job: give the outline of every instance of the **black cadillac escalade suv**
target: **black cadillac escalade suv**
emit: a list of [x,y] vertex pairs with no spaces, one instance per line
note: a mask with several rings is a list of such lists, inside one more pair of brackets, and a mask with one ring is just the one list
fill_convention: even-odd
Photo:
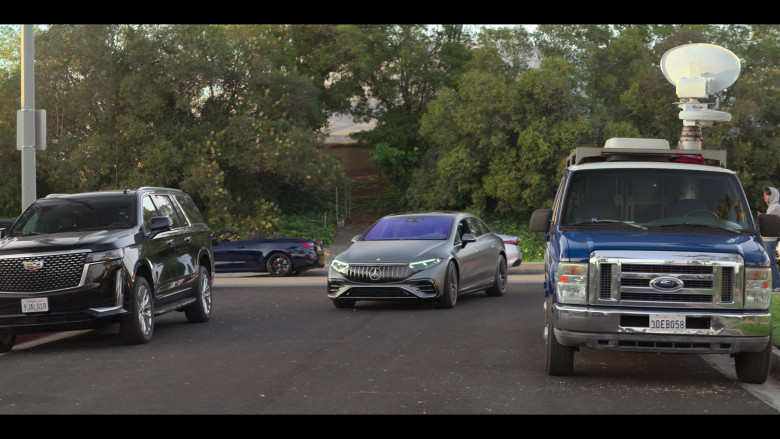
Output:
[[208,321],[211,313],[211,285],[214,271],[209,229],[191,198],[181,190],[143,187],[137,190],[112,191],[62,195],[50,195],[31,204],[8,230],[0,227],[0,352],[11,350],[17,334],[92,328],[118,321],[123,343],[146,343],[152,338],[155,316],[174,310],[184,311],[190,322]]

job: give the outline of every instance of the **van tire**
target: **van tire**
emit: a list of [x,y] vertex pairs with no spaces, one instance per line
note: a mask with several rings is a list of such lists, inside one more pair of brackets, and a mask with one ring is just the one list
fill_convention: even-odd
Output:
[[772,353],[772,336],[767,344],[766,348],[758,352],[741,352],[734,355],[735,361],[735,366],[737,377],[741,382],[757,384],[761,384],[765,382],[768,376],[770,368]]
[[546,374],[556,376],[567,376],[572,374],[573,371],[575,347],[565,346],[558,343],[554,333],[554,327],[552,321],[552,299],[548,298],[546,309]]

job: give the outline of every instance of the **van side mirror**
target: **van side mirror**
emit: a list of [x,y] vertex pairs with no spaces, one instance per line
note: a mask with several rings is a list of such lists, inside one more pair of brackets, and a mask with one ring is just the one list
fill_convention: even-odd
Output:
[[762,214],[758,216],[760,235],[768,237],[780,237],[780,216],[776,215],[766,214]]
[[552,209],[539,209],[534,211],[531,217],[529,225],[529,230],[533,232],[548,232],[550,228],[552,216],[553,212]]

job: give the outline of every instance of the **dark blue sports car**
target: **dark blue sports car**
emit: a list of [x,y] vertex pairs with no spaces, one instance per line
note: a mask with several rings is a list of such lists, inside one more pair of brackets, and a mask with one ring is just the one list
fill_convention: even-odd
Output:
[[282,238],[262,240],[230,240],[238,233],[233,230],[226,229],[212,235],[212,245],[215,262],[215,269],[217,273],[242,272],[267,272],[272,276],[287,276],[311,269],[324,267],[324,259],[321,242],[314,239]]

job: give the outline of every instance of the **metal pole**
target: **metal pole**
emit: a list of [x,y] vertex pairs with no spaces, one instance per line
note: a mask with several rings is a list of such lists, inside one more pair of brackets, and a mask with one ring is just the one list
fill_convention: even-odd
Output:
[[[22,34],[21,38],[22,54],[22,63],[21,67],[22,77],[22,91],[21,98],[22,110],[35,110],[34,67],[33,36],[34,25],[22,25]],[[32,203],[36,198],[36,149],[35,145],[22,145],[21,150],[22,211]],[[35,118],[26,118],[24,124],[35,124]],[[27,132],[35,132],[33,128],[24,127]]]

